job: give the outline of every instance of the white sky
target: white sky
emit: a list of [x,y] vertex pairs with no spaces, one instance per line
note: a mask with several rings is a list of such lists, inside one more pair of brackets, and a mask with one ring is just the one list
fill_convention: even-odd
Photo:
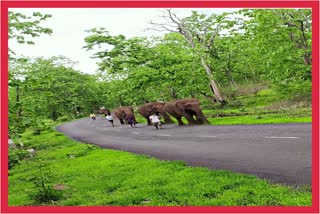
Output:
[[[43,22],[42,26],[50,28],[54,31],[51,36],[47,35],[42,35],[38,38],[34,38],[35,45],[28,45],[18,44],[9,40],[9,47],[18,55],[33,57],[38,57],[42,56],[46,58],[54,56],[64,56],[78,63],[73,67],[85,73],[94,73],[98,67],[96,64],[97,60],[90,58],[95,51],[87,51],[81,48],[85,45],[84,38],[89,35],[84,31],[94,28],[105,27],[110,33],[110,35],[117,35],[121,34],[127,37],[160,35],[158,31],[145,30],[151,26],[147,23],[151,20],[158,22],[164,9],[144,8],[98,8],[94,9],[72,8],[52,8],[48,9],[38,8],[23,8],[19,9],[10,9],[10,11],[23,13],[30,16],[33,12],[40,12],[43,14],[51,14],[52,17]],[[191,15],[191,11],[195,10],[207,14],[233,11],[236,9],[221,9],[207,8],[203,9],[181,8],[171,10],[180,17],[184,17]]]

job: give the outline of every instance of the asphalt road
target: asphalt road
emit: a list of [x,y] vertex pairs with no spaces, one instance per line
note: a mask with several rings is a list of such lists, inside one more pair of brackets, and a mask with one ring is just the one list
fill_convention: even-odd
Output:
[[213,169],[224,169],[242,173],[258,175],[258,177],[265,178],[273,182],[291,185],[296,185],[311,184],[311,123],[297,124],[256,125],[212,126],[185,126],[179,127],[173,124],[168,125],[164,125],[162,129],[157,130],[152,126],[147,126],[144,124],[138,124],[136,128],[132,128],[128,125],[121,125],[115,122],[115,127],[111,127],[104,118],[99,117],[94,121],[90,118],[82,119],[61,125],[57,129],[74,139],[79,141],[96,145],[107,148],[127,151],[140,154],[146,154],[164,160],[184,160],[188,165],[197,166],[203,166]]

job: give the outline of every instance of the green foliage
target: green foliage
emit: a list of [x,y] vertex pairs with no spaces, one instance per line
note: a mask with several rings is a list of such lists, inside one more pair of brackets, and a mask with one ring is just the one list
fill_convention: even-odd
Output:
[[49,119],[43,119],[39,121],[38,119],[37,126],[37,127],[43,130],[49,129],[50,128],[54,128],[52,127],[56,124],[55,123],[53,120]]
[[[255,93],[254,87],[262,83],[281,88],[285,84],[289,83],[293,86],[288,88],[284,94],[296,97],[295,94],[310,97],[310,87],[302,87],[312,83],[310,78],[311,70],[310,62],[311,44],[311,21],[310,10],[298,9],[244,9],[230,14],[226,13],[220,15],[214,14],[206,15],[195,12],[189,17],[178,20],[188,36],[172,32],[165,35],[161,38],[146,39],[142,38],[132,38],[128,39],[121,35],[111,36],[105,28],[88,30],[91,35],[85,38],[86,48],[96,50],[94,56],[100,60],[100,76],[107,82],[103,86],[106,92],[107,104],[113,107],[120,105],[139,105],[146,102],[159,100],[168,101],[172,99],[194,97],[200,99],[209,98],[204,104],[208,107],[213,106],[208,101],[214,101],[209,85],[209,80],[215,78],[223,98],[232,103],[241,92],[241,85],[249,85],[253,87],[250,93]],[[203,63],[207,64],[213,73],[208,76],[203,67]],[[98,49],[100,45],[107,45],[108,49]],[[242,108],[243,104],[238,101],[238,106]]]
[[[27,59],[23,57],[12,56],[17,54],[13,50],[9,48],[9,115],[9,135],[12,137],[18,137],[30,124],[30,119],[26,119],[22,117],[23,105],[21,98],[24,92],[21,92],[21,88],[24,87],[23,78],[24,80],[24,74],[26,70],[26,65]],[[43,21],[51,17],[51,15],[45,14],[44,15],[39,12],[35,12],[30,16],[25,15],[21,13],[17,13],[10,11],[8,13],[9,22],[8,25],[9,40],[13,40],[21,44],[34,44],[31,38],[38,37],[42,34],[52,35],[52,29],[43,27],[41,25]]]
[[95,148],[95,147],[89,144],[85,144],[87,145],[80,147],[82,148],[78,148],[75,150],[71,151],[65,155],[67,155],[67,157],[71,158],[75,158],[85,156],[89,154],[89,152],[93,151]]
[[47,129],[54,128],[52,127],[56,124],[55,123],[53,120],[49,119],[42,119],[37,118],[35,123],[32,127],[33,133],[34,135],[38,135],[43,131]]
[[57,201],[62,197],[62,193],[54,189],[52,185],[53,181],[53,177],[52,176],[46,167],[47,163],[46,163],[41,160],[40,159],[37,163],[36,167],[38,172],[32,177],[30,179],[33,183],[35,187],[34,191],[33,192],[29,194],[29,196],[33,201],[34,204],[46,204],[51,203],[55,201]]
[[310,81],[306,81],[300,80],[302,81],[297,81],[293,82],[289,81],[284,81],[276,85],[276,89],[278,92],[278,93],[287,98],[293,100],[300,100],[309,101],[311,104],[311,99],[312,95],[311,91],[312,85]]
[[[14,81],[9,82],[9,125],[10,134],[15,135],[22,132],[29,127],[36,127],[40,130],[49,126],[47,119],[56,120],[60,117],[77,118],[80,114],[85,115],[97,109],[105,103],[102,100],[103,88],[100,88],[101,85],[97,81],[95,76],[81,73],[71,68],[68,59],[55,57],[50,59],[39,58],[28,61],[11,61],[10,68],[10,72],[15,76],[14,79],[18,78],[20,82]],[[16,89],[17,83],[19,86],[19,90]]]
[[255,64],[259,63],[259,74],[264,79],[270,79],[276,83],[286,80],[295,81],[300,79],[309,80],[310,82],[311,74],[311,9],[258,9],[250,10],[246,9],[240,11],[240,14],[245,15],[243,19],[243,27],[246,31],[244,35],[247,39],[249,43],[244,44],[249,46],[243,50],[251,50],[252,57],[246,58],[249,60],[255,60]]
[[26,150],[22,149],[14,149],[10,148],[9,150],[8,161],[8,165],[9,169],[10,169],[27,157],[28,157],[29,153]]
[[[46,34],[51,35],[53,31],[49,28],[42,27],[41,25],[43,21],[51,17],[51,15],[47,14],[42,14],[39,12],[35,12],[30,16],[25,15],[21,13],[16,13],[9,10],[8,14],[9,16],[8,33],[9,31],[9,39],[13,39],[19,43],[22,44],[34,44],[34,43],[31,38],[38,37],[42,34]],[[9,50],[10,53],[15,53],[11,50]]]
[[59,123],[68,121],[70,118],[67,116],[62,116],[56,119],[58,120],[55,120]]

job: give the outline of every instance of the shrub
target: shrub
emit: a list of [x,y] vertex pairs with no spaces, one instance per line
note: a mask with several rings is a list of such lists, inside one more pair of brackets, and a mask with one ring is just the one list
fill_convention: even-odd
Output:
[[52,128],[55,124],[55,122],[53,120],[49,119],[43,119],[39,121],[37,126],[43,130]]
[[55,125],[55,122],[53,120],[49,119],[39,119],[38,121],[37,119],[36,125],[32,128],[33,130],[33,135],[40,135],[42,130],[43,131],[51,128]]
[[34,200],[35,204],[43,203],[47,203],[59,200],[62,196],[62,193],[54,189],[52,184],[53,178],[52,174],[49,172],[44,163],[40,160],[40,161],[37,166],[38,171],[32,179],[31,179],[36,187],[34,192],[33,192],[28,196],[30,197]]
[[80,113],[75,117],[78,118],[86,117],[88,115],[85,113]]
[[9,151],[8,161],[8,165],[9,169],[10,169],[17,164],[22,160],[27,157],[28,157],[29,153],[25,150],[21,149],[14,149],[10,148]]
[[58,120],[55,121],[60,122],[65,122],[69,120],[69,117],[67,116],[63,116],[56,119]]
[[276,87],[276,89],[280,94],[288,99],[293,100],[302,100],[311,101],[312,94],[311,89],[311,81],[305,81],[301,80],[299,81],[295,81],[289,82],[291,81],[279,83]]

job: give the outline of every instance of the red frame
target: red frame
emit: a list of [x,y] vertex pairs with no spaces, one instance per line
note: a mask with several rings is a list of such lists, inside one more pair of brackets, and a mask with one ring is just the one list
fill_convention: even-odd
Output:
[[[1,200],[1,213],[86,213],[84,212],[97,213],[110,212],[117,213],[127,213],[131,212],[138,213],[202,213],[216,212],[231,213],[255,213],[259,212],[268,213],[319,213],[319,45],[318,41],[319,37],[319,3],[317,0],[301,1],[290,1],[286,0],[280,1],[249,1],[180,1],[104,1],[65,1],[61,0],[53,1],[27,1],[3,0],[1,3],[1,134]],[[258,207],[240,207],[236,206],[230,207],[200,207],[196,206],[170,207],[125,207],[103,206],[84,207],[62,206],[58,207],[52,206],[8,206],[8,135],[7,137],[8,129],[8,8],[100,8],[98,7],[115,8],[180,8],[257,8],[312,8],[312,31],[312,56],[313,60],[312,65],[312,144],[312,206],[308,207],[288,206],[283,207],[277,206],[270,207],[264,206]]]

